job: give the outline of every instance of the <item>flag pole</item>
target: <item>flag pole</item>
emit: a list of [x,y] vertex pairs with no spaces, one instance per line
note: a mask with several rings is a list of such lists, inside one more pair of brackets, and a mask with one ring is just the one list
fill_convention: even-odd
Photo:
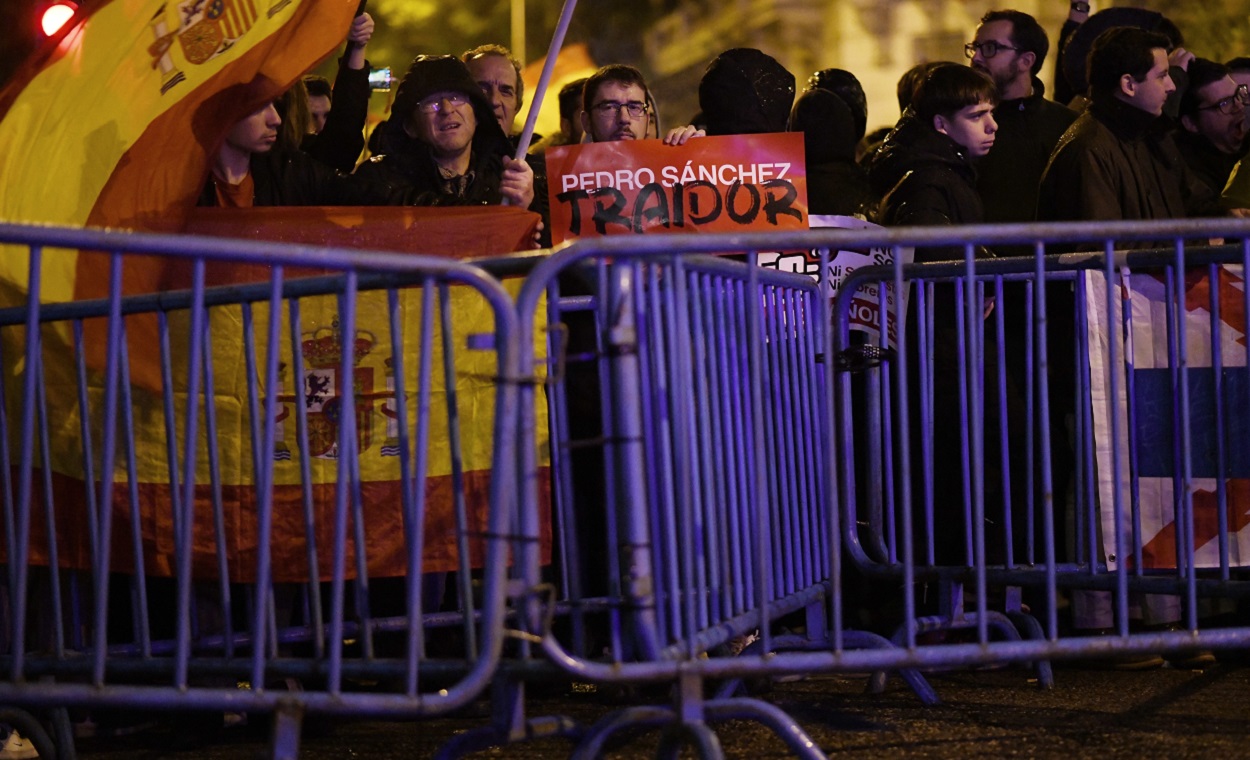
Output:
[[551,79],[558,54],[561,49],[577,0],[565,0],[559,20],[551,41],[540,78],[534,94],[523,131],[518,139],[515,155],[515,160],[523,160],[528,153],[542,102]]

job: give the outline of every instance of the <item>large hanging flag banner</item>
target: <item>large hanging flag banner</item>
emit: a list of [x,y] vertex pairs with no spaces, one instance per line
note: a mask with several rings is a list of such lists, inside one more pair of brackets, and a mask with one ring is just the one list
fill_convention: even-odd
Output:
[[[302,74],[341,45],[357,5],[356,0],[100,0],[84,9],[85,16],[66,29],[52,45],[26,64],[0,96],[0,221],[117,227],[155,231],[179,231],[206,177],[209,157],[234,123],[281,93]],[[52,256],[56,269],[45,272],[43,296],[47,301],[101,295],[108,279],[97,256]],[[132,266],[127,268],[127,292],[150,290],[160,275],[153,267]],[[26,279],[23,257],[6,256],[0,280],[24,290]]]
[[[302,74],[341,45],[359,0],[103,0],[26,67],[0,95],[0,220],[182,232],[207,174],[210,156],[233,124],[282,92]],[[220,414],[218,436],[232,578],[246,581],[255,555],[255,496],[237,308],[231,313],[213,319],[215,402]],[[367,502],[398,508],[395,457],[387,458],[390,415],[398,412],[386,403],[388,323],[373,312],[358,314],[358,336],[338,335],[335,307],[307,305],[301,352],[317,383],[327,378],[326,353],[344,339],[370,344],[351,382],[369,390],[358,413],[367,456],[383,457],[364,468],[372,482],[361,484]],[[419,209],[377,209],[392,216],[373,227],[361,222],[372,210],[359,211],[346,223],[335,210],[308,209],[292,224],[308,235],[323,230],[330,238],[313,241],[405,250],[441,249],[450,255],[469,256],[513,251],[528,239],[535,219],[518,210],[503,218],[487,210],[414,236]],[[154,574],[171,571],[172,512],[160,397],[143,391],[160,389],[155,319],[127,318],[132,380],[138,387],[134,406],[146,568]],[[62,561],[82,565],[87,556],[84,532],[82,466],[74,457],[80,447],[69,327],[44,331],[46,391],[58,420],[52,451],[60,537],[80,544],[61,548]],[[106,257],[88,252],[44,250],[41,301],[104,297],[109,281]],[[451,550],[427,554],[427,570],[454,567],[450,464],[434,459],[429,494],[433,504],[426,532]],[[483,515],[489,471],[491,405],[482,403],[476,419],[466,421],[468,508]],[[185,287],[185,268],[170,259],[125,257],[124,292],[130,294]],[[322,414],[309,449],[315,458],[314,493],[322,509],[333,494],[332,415]],[[0,305],[25,304],[28,275],[25,249],[0,249]],[[387,516],[368,515],[381,538],[368,546],[370,572],[402,571],[402,531],[385,529]],[[463,404],[491,398],[490,383],[480,381],[489,352],[458,352],[456,385]],[[252,224],[248,237],[283,240],[281,211],[255,209],[235,214],[218,233]],[[101,386],[104,357],[102,320],[88,320],[86,351],[92,386]],[[197,572],[215,573],[212,524],[197,518],[194,561]],[[291,480],[280,474],[275,479],[276,520],[303,531],[282,505]],[[171,315],[172,353],[185,356],[186,315]],[[217,266],[212,273],[217,283],[256,280],[260,273]],[[298,580],[308,571],[294,561],[275,563],[276,580]],[[261,389],[285,401],[304,396],[288,371],[281,389]],[[132,553],[120,530],[113,535],[116,568],[123,571]],[[128,524],[125,486],[114,488],[115,526]],[[455,324],[459,347],[482,322],[466,319]],[[40,516],[32,522],[32,548],[45,547]],[[333,406],[333,393],[319,395],[314,415]],[[211,504],[207,487],[197,497],[197,515]],[[12,361],[4,370],[10,383],[23,371]],[[447,444],[434,426],[431,450]],[[211,220],[200,219],[196,231],[213,233]],[[21,345],[6,345],[7,356],[20,356]],[[259,308],[256,325],[267,324],[268,312]],[[289,465],[290,446],[274,458]],[[201,461],[199,480],[208,483],[207,464]],[[177,420],[186,415],[180,395]],[[485,523],[471,515],[471,530]],[[119,464],[117,483],[128,478]],[[281,359],[291,367],[288,345]],[[342,389],[339,379],[324,388]]]
[[732,232],[807,229],[808,222],[804,143],[802,133],[698,137],[680,146],[669,146],[658,140],[619,141],[552,148],[546,152],[553,242],[606,235],[666,232]]
[[[162,232],[180,232],[207,175],[210,157],[233,124],[279,94],[342,43],[357,4],[350,0],[102,0],[25,65],[0,97],[0,220],[121,228]],[[104,297],[109,281],[107,257],[92,253],[57,251],[45,257],[41,294],[45,302]],[[27,278],[25,253],[0,248],[0,305],[24,303]],[[160,290],[162,262],[131,257],[124,268],[123,291],[128,294]],[[131,338],[142,345],[156,345],[155,321],[135,320],[130,326]],[[143,387],[159,388],[159,373],[151,362],[135,365],[133,379]],[[102,339],[89,324],[88,362],[103,367]]]
[[[1160,276],[1123,270],[1116,283],[1120,297],[1108,311],[1105,276],[1100,272],[1088,273],[1091,400],[1094,422],[1098,490],[1104,552],[1110,566],[1117,565],[1115,537],[1118,530],[1126,547],[1133,546],[1133,499],[1140,508],[1142,563],[1146,569],[1177,568],[1177,506],[1184,497],[1181,439],[1180,362],[1169,358],[1169,341],[1176,351],[1178,327],[1185,331],[1184,370],[1188,384],[1191,489],[1194,527],[1192,541],[1197,567],[1220,566],[1219,511],[1226,510],[1230,564],[1250,565],[1250,450],[1244,445],[1250,402],[1246,344],[1245,279],[1239,265],[1218,268],[1214,286],[1205,268],[1192,270],[1175,286],[1184,289],[1182,314],[1169,308],[1167,282]],[[1121,491],[1124,501],[1122,524],[1116,526],[1112,507],[1116,483],[1113,471],[1111,409],[1117,409],[1119,446],[1122,453]],[[1222,488],[1216,418],[1224,419]],[[1212,297],[1218,302],[1218,331],[1212,328]],[[1110,397],[1112,372],[1119,378],[1119,397]],[[1110,365],[1111,340],[1115,342],[1121,363]],[[1213,348],[1219,345],[1220,369],[1215,369]]]

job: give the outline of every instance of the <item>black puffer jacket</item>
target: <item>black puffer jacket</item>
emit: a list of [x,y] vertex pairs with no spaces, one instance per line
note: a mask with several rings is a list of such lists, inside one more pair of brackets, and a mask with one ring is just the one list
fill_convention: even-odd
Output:
[[[887,138],[874,160],[869,175],[873,192],[882,198],[877,215],[878,223],[888,226],[923,225],[953,225],[982,223],[984,215],[982,203],[975,186],[976,171],[963,148],[947,136],[936,131],[908,111]],[[930,249],[916,251],[916,261],[944,260],[952,258],[951,251]],[[962,251],[952,257],[962,259]]]

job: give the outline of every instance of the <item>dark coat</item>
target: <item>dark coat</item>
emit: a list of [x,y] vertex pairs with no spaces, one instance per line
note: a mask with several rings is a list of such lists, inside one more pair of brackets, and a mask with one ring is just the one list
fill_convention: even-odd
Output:
[[986,222],[1020,222],[1033,220],[1036,214],[1038,187],[1054,147],[1078,115],[1064,106],[1044,98],[1044,85],[1034,78],[1032,96],[1000,102],[993,113],[998,128],[993,149],[977,163],[977,188],[982,198]]
[[[872,189],[881,199],[876,221],[887,226],[922,225],[953,225],[982,223],[984,217],[983,204],[976,188],[976,170],[961,145],[921,121],[909,111],[887,138],[873,162],[869,177]],[[930,261],[964,257],[962,252],[929,249],[916,251],[916,261]]]
[[1181,218],[1218,212],[1217,199],[1197,181],[1182,159],[1170,134],[1160,129],[1161,119],[1114,98],[1104,102],[1096,102],[1072,124],[1057,145],[1044,174],[1039,196],[1038,218],[1042,220],[1139,220]]
[[[249,164],[254,186],[253,206],[366,205],[404,205],[408,200],[402,190],[372,182],[365,178],[339,172],[298,150],[275,148],[265,153],[253,155]],[[217,206],[217,198],[213,180],[210,175],[197,202],[197,206]]]
[[855,162],[855,149],[858,138],[856,116],[836,93],[815,88],[804,93],[796,102],[790,116],[789,130],[803,132],[807,170],[807,189],[809,213],[819,215],[852,215],[868,211],[869,201],[873,197],[869,187],[867,172]]
[[[960,318],[967,304],[967,294],[960,300],[955,284],[939,281],[932,290],[933,323],[921,330],[917,292],[913,288],[907,312],[906,333],[911,352],[908,360],[913,462],[922,462],[921,379],[922,364],[915,348],[931,328],[933,341],[927,345],[927,358],[932,370],[932,420],[937,448],[931,451],[935,524],[933,533],[935,557],[939,564],[964,562],[963,478],[972,476],[972,466],[955,442],[966,422],[961,412],[960,368],[966,363],[960,353]],[[877,221],[886,225],[954,225],[982,223],[983,207],[976,185],[977,171],[960,145],[908,112],[886,140],[869,173],[874,190],[884,194]],[[985,479],[987,555],[991,563],[1004,561],[1003,543],[993,529],[1001,520],[1002,470],[996,457],[986,456],[980,464]],[[997,451],[999,395],[996,384],[986,383],[983,424],[987,452]],[[915,262],[962,260],[966,253],[962,246],[950,248],[916,248]],[[1024,428],[1018,419],[1019,396],[1010,377],[1006,398],[1010,430],[1017,434]],[[917,465],[912,468],[912,491],[921,506],[926,490],[923,468]],[[982,346],[985,367],[997,366],[998,344],[991,338]],[[1025,502],[1018,482],[1013,481],[1013,503],[1017,508]],[[990,255],[983,249],[977,249],[978,257]],[[1012,450],[1019,456],[1020,445]]]
[[387,130],[381,144],[385,151],[357,167],[356,175],[411,193],[417,205],[474,205],[497,204],[501,203],[500,185],[503,169],[503,157],[510,155],[510,144],[491,112],[478,108],[475,100],[476,127],[472,143],[470,167],[475,179],[466,187],[464,198],[444,192],[441,174],[428,146],[405,132],[396,118],[378,127]]

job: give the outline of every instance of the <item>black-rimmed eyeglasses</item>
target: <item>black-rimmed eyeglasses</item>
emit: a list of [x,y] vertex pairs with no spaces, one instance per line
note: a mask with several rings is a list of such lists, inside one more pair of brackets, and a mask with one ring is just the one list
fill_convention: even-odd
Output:
[[1222,114],[1229,115],[1242,111],[1250,101],[1250,87],[1244,84],[1237,87],[1233,95],[1227,97],[1213,103],[1204,106],[1200,106],[1195,110],[1205,110],[1218,109]]
[[1007,45],[991,40],[979,43],[973,42],[965,44],[964,49],[966,57],[970,59],[974,58],[978,50],[984,59],[991,59],[1001,50],[1006,50],[1019,51],[1019,48]]
[[612,101],[604,101],[592,106],[592,110],[602,115],[609,116],[616,116],[623,107],[631,118],[640,118],[648,112],[647,105],[639,101],[620,102]]

